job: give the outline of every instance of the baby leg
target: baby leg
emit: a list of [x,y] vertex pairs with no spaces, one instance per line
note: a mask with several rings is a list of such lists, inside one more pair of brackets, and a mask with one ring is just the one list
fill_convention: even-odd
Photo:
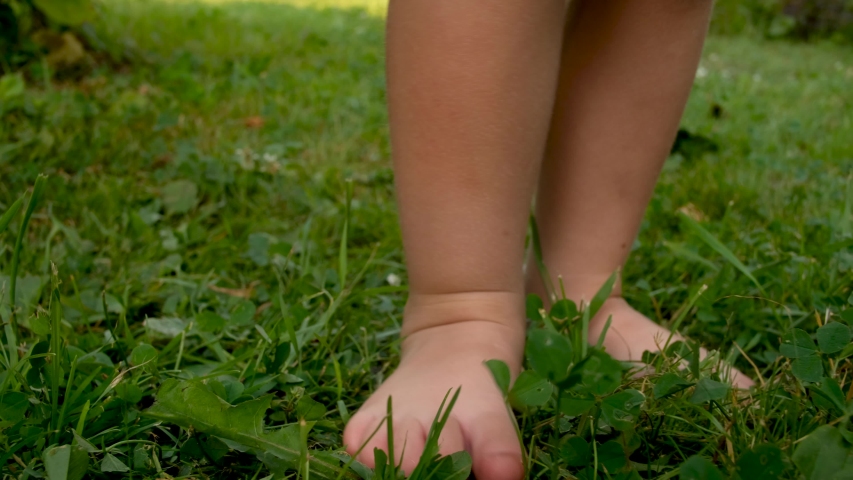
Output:
[[[504,360],[516,374],[520,367],[524,337],[524,283],[522,268],[526,222],[546,139],[556,88],[565,6],[564,0],[391,0],[388,19],[387,66],[391,140],[402,231],[411,290],[404,313],[402,356],[398,369],[359,410],[346,429],[344,439],[350,452],[357,450],[385,415],[387,397],[393,397],[395,455],[402,452],[403,468],[410,473],[422,451],[426,433],[447,390],[461,386],[462,391],[440,443],[444,454],[465,449],[472,453],[476,477],[491,480],[518,480],[523,474],[520,445],[503,400],[483,361],[494,358]],[[374,447],[388,450],[384,429],[370,442],[359,459],[371,465]]]
[[[674,139],[699,61],[712,7],[712,0],[652,0],[639,2],[628,0],[574,0],[570,10],[565,33],[559,87],[538,193],[537,216],[544,259],[551,275],[562,277],[568,298],[589,301],[606,279],[626,261],[664,160]],[[590,341],[596,341],[609,315],[613,319],[604,344],[610,354],[622,360],[639,360],[644,350],[657,350],[670,333],[623,302],[618,284],[613,296],[590,325]],[[528,276],[528,289],[541,294],[544,287],[533,268]],[[748,378],[733,371],[735,383],[745,387],[751,383]]]

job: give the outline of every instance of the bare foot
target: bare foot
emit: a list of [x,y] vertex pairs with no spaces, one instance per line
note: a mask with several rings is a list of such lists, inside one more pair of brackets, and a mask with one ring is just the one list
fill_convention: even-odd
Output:
[[[616,359],[623,361],[640,362],[644,351],[659,351],[667,342],[670,331],[651,320],[634,309],[620,297],[611,297],[605,303],[590,323],[588,341],[596,344],[608,318],[612,316],[612,320],[604,341],[605,350]],[[750,378],[733,367],[727,377],[735,387],[746,389],[755,384]],[[668,344],[684,339],[681,335],[674,334]],[[707,351],[702,348],[701,353],[702,359],[707,355]]]
[[[367,439],[386,414],[387,397],[391,396],[393,401],[394,451],[398,462],[407,474],[412,472],[423,450],[427,434],[442,401],[449,390],[462,386],[460,395],[440,438],[440,453],[446,455],[466,449],[472,456],[474,473],[479,480],[520,480],[524,473],[521,451],[517,435],[503,398],[484,362],[491,359],[501,359],[509,365],[514,375],[519,372],[524,330],[511,328],[491,321],[466,321],[442,326],[426,328],[410,335],[403,342],[403,351],[399,367],[368,400],[348,424],[344,433],[344,441],[350,454],[354,454]],[[384,425],[362,451],[357,460],[374,467],[374,447],[388,451],[386,429]]]

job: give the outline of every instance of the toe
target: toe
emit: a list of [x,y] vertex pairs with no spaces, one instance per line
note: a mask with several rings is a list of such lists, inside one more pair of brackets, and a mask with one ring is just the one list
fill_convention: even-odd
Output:
[[394,450],[398,465],[400,465],[401,469],[408,474],[412,473],[419,461],[424,449],[426,436],[425,431],[421,423],[415,419],[411,418],[405,418],[394,422]]
[[343,440],[346,451],[353,456],[360,448],[369,435],[368,428],[376,423],[375,418],[369,415],[359,413],[352,417],[345,427],[343,435]]
[[499,480],[521,480],[524,474],[524,469],[520,453],[496,453],[490,454],[485,457],[481,457],[476,460],[474,466],[475,477],[478,479]]
[[445,425],[439,438],[439,451],[440,455],[445,456],[461,451],[465,450],[465,444],[462,429],[460,424],[455,417],[451,416]]
[[387,451],[387,435],[384,425],[373,435],[383,418],[377,418],[371,415],[358,413],[354,416],[347,425],[344,431],[343,439],[346,450],[349,454],[355,456],[358,461],[365,464],[371,468],[375,468],[374,453],[374,448],[379,448]]
[[719,373],[723,381],[731,384],[734,388],[747,390],[756,384],[754,382],[750,377],[731,365],[723,362],[719,367]]
[[521,449],[516,432],[508,413],[502,412],[496,412],[482,415],[475,424],[471,425],[466,429],[471,445],[471,451],[475,476],[479,479],[498,480],[520,480],[524,474]]
[[[344,439],[347,445],[347,450],[352,456],[360,449],[356,459],[371,468],[376,468],[375,455],[376,448],[389,454],[389,440],[387,426],[384,422],[373,437],[369,438],[383,419],[360,419],[355,416],[345,430]],[[404,472],[411,473],[417,465],[425,445],[425,432],[421,423],[414,419],[405,418],[394,421],[393,426],[393,443],[395,460],[394,464],[399,466]]]
[[755,382],[745,374],[736,369],[732,369],[729,375],[730,380],[732,384],[735,388],[748,390],[748,389],[755,385]]

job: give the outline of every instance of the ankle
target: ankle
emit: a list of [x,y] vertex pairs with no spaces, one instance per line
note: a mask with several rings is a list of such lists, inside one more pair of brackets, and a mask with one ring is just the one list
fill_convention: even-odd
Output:
[[[561,275],[553,280],[554,294],[557,300],[564,298],[571,300],[580,307],[582,303],[589,305],[592,299],[609,279],[612,274],[605,274],[581,274]],[[551,304],[551,300],[546,293],[546,288],[541,276],[538,271],[529,272],[527,283],[527,292],[539,295],[547,307]],[[610,299],[622,299],[621,279],[617,279],[609,295]]]
[[419,343],[425,340],[434,340],[453,343],[459,342],[463,346],[475,346],[481,344],[493,344],[512,351],[522,351],[526,325],[524,311],[524,299],[522,293],[508,292],[460,292],[435,294],[411,293],[404,311],[404,320],[401,334],[405,339],[404,348],[410,339]]
[[406,336],[401,343],[401,363],[414,362],[434,365],[445,364],[451,370],[473,365],[480,365],[486,361],[494,359],[501,360],[508,365],[513,376],[519,373],[524,350],[524,332],[496,322],[486,321],[464,321],[420,330]]
[[465,322],[487,322],[496,323],[510,329],[524,330],[524,298],[520,293],[510,292],[463,292],[434,294],[414,293],[410,294],[404,312],[404,321],[402,332],[404,336],[429,328]]

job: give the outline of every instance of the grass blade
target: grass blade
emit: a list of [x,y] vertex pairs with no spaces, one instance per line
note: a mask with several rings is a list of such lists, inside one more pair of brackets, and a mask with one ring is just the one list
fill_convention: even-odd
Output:
[[[17,275],[20,261],[20,254],[22,249],[23,241],[31,216],[41,199],[45,187],[46,175],[39,175],[35,183],[32,194],[28,203],[23,220],[20,227],[13,254],[10,278],[10,305],[11,313],[10,320],[11,328],[14,338],[14,345],[17,346],[18,327],[17,323],[16,298]],[[16,358],[11,361],[16,362]]]
[[[387,417],[389,420],[386,425],[387,427],[387,433],[388,453],[391,470],[394,473],[395,478],[397,469],[394,447],[393,413],[392,404],[392,398],[390,395],[387,400]],[[402,464],[402,457],[401,462]]]
[[682,258],[688,261],[699,263],[707,267],[716,272],[719,272],[720,268],[718,265],[706,259],[680,244],[666,241],[662,244],[669,249],[676,257]]
[[299,432],[300,444],[299,442],[300,453],[298,474],[298,478],[302,478],[306,480],[309,480],[310,476],[310,465],[308,461],[308,436],[309,430],[307,422],[302,418],[299,422]]
[[587,357],[588,349],[589,324],[591,320],[592,310],[591,308],[583,308],[581,323],[581,333],[580,338],[576,338],[577,343],[575,351],[580,353],[574,360],[579,361]]
[[535,260],[547,294],[549,301],[553,303],[557,300],[554,286],[547,268],[544,262],[538,228],[535,216],[531,213],[529,222],[530,226],[530,236],[531,246],[533,250]]
[[588,308],[590,312],[590,318],[593,318],[598,312],[605,302],[612,294],[621,273],[621,269],[618,269],[612,273],[596,293],[590,302]]
[[348,179],[345,184],[345,210],[344,221],[339,250],[339,271],[338,271],[341,291],[346,287],[346,280],[348,272],[348,234],[350,218],[350,214],[352,191],[352,180]]
[[596,343],[596,349],[602,349],[604,340],[612,322],[612,315],[609,315]]
[[6,229],[8,225],[21,208],[23,204],[24,197],[22,196],[12,204],[10,208],[6,211],[0,219],[0,234]]
[[[106,300],[106,290],[103,290],[101,296],[101,305],[104,315],[104,323],[112,338],[112,340],[115,344],[116,348],[120,350],[118,337],[116,335],[116,329],[114,329],[110,323],[109,312]],[[128,361],[128,366],[131,363]]]
[[690,298],[687,304],[679,309],[676,316],[669,329],[670,333],[662,349],[664,352],[667,348],[686,317],[701,296],[708,290],[708,286],[703,284],[694,296]]
[[694,232],[709,246],[713,249],[754,283],[762,294],[766,295],[764,288],[754,276],[749,268],[740,261],[731,250],[709,232],[696,221],[685,214],[681,213],[683,223]]
[[[17,355],[14,353],[17,345],[17,334],[11,325],[3,325],[4,336],[6,339],[9,352],[12,358],[6,358],[5,351],[3,355],[10,367],[17,363]],[[24,196],[19,197],[0,218],[0,235],[4,232],[14,216],[19,212],[23,204]],[[10,303],[11,309],[14,315],[14,297],[10,295]],[[0,291],[0,299],[2,299],[4,292]],[[15,282],[11,278],[9,282]]]
[[[450,416],[450,414],[461,392],[461,387],[458,387],[450,398],[451,390],[447,392],[437,412],[427,436],[426,443],[422,454],[416,467],[411,474],[409,478],[419,480],[427,474],[427,470],[436,458],[439,453],[439,446],[438,442],[442,431]],[[448,397],[450,400],[448,404]]]
[[[846,236],[853,234],[853,176],[848,178],[846,192],[844,207],[841,214],[841,218],[837,226],[839,232]],[[2,231],[2,222],[0,222],[0,231]]]
[[[59,420],[61,416],[59,412],[59,389],[62,382],[62,364],[61,360],[63,357],[61,350],[62,346],[62,342],[60,334],[60,326],[62,315],[59,290],[55,288],[52,294],[50,308],[51,331],[50,348],[54,356],[51,364],[52,370],[52,374],[50,377],[51,390],[50,394],[51,400],[51,422]],[[62,427],[57,423],[52,426],[56,436],[54,442],[58,440],[59,429]]]
[[[53,443],[58,443],[64,425],[67,408],[70,402],[67,397],[72,390],[74,377],[75,377],[77,364],[75,360],[71,364],[65,388],[66,395],[63,399],[63,403],[59,411],[59,418],[56,424]],[[56,363],[59,364],[58,360]]]

